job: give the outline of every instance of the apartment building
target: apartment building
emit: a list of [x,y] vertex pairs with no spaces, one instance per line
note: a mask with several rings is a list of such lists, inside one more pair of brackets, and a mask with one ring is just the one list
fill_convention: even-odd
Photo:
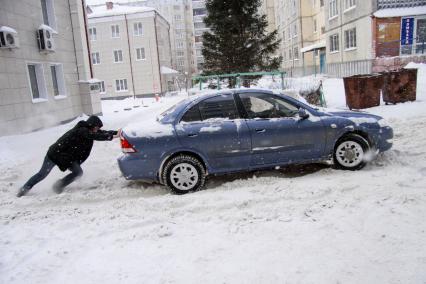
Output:
[[287,72],[290,76],[298,76],[307,75],[307,70],[314,69],[314,62],[319,61],[311,56],[305,56],[304,52],[314,51],[317,55],[317,49],[313,48],[304,51],[303,48],[311,46],[317,43],[321,37],[321,23],[322,17],[319,15],[322,10],[320,3],[323,1],[317,0],[275,0],[275,23],[281,40],[280,53],[283,58],[282,69]]
[[[137,7],[149,7],[153,8],[168,21],[170,28],[170,35],[172,59],[172,69],[176,70],[180,73],[178,75],[182,81],[196,72],[194,44],[194,26],[192,20],[192,15],[191,0],[113,0],[113,4],[118,4]],[[91,7],[103,6],[107,0],[86,0]]]
[[376,1],[345,0],[328,0],[325,7],[325,24],[327,40],[327,74],[334,76],[346,76],[358,73],[366,74],[371,73],[371,60],[373,59],[372,44],[373,35],[372,30],[372,14],[377,9],[377,5]]
[[0,136],[26,132],[54,125],[71,120],[83,113],[89,114],[98,114],[102,113],[99,95],[96,91],[97,86],[91,76],[85,25],[85,8],[81,0],[58,1],[48,0],[8,0],[1,2],[0,17]]
[[194,46],[195,60],[198,74],[202,72],[204,62],[204,58],[202,54],[203,45],[202,40],[202,34],[209,30],[204,23],[204,19],[207,15],[207,11],[206,6],[204,0],[192,0],[193,21],[194,27],[194,38],[195,44]]
[[102,99],[113,98],[119,98],[131,96],[147,96],[176,90],[176,79],[177,71],[172,69],[170,34],[170,26],[166,19],[159,14],[154,8],[137,6],[130,6],[108,2],[104,5],[89,7],[88,12],[88,21],[91,49],[91,57],[95,76],[101,80],[101,95]]
[[195,61],[195,55],[194,46],[195,46],[193,17],[192,16],[192,2],[189,0],[146,0],[145,6],[153,7],[161,13],[169,22],[171,27],[170,32],[172,48],[172,67],[179,72],[181,79],[183,79],[184,75],[190,76],[197,72]]

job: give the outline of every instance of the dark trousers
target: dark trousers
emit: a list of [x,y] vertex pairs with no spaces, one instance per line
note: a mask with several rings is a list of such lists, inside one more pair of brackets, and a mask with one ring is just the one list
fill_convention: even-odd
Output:
[[[23,187],[28,190],[41,181],[47,177],[47,176],[56,165],[46,156],[43,163],[41,168],[38,173],[37,173],[28,180]],[[59,180],[57,185],[61,188],[65,187],[74,181],[78,178],[82,176],[83,172],[80,166],[77,162],[73,162],[73,163],[69,169],[72,172],[66,176],[60,180]]]

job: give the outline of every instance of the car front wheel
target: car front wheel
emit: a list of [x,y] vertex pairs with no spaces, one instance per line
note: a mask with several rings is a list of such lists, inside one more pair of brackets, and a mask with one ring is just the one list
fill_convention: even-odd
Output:
[[204,168],[201,162],[197,159],[191,156],[187,155],[180,155],[173,158],[167,162],[164,168],[162,175],[162,179],[165,183],[168,188],[174,193],[179,194],[187,194],[185,193],[196,191],[200,189],[204,186],[206,173]]
[[366,156],[368,152],[370,147],[368,141],[361,136],[356,134],[350,134],[345,136],[337,142],[336,146],[334,150],[333,160],[336,167],[345,170],[358,170],[363,168],[366,164]]

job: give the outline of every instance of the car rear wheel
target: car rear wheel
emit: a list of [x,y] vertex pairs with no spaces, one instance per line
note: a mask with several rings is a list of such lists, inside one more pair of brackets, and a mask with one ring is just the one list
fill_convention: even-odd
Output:
[[173,158],[167,162],[164,168],[162,175],[162,179],[165,183],[168,188],[174,193],[179,194],[184,194],[195,191],[200,190],[204,186],[206,173],[204,167],[201,162],[197,159],[191,156],[187,155],[180,155]]
[[366,155],[370,148],[368,141],[361,136],[356,134],[348,134],[341,139],[337,142],[335,147],[333,156],[334,164],[337,168],[345,170],[358,170],[363,168],[366,164]]

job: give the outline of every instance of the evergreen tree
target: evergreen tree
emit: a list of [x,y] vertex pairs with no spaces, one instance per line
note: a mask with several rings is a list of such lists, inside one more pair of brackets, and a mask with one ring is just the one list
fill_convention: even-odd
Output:
[[206,6],[208,14],[204,19],[206,25],[211,31],[203,33],[203,48],[202,53],[205,60],[203,67],[203,74],[218,74],[278,70],[283,57],[272,56],[279,46],[279,39],[277,39],[277,29],[269,34],[266,30],[268,23],[265,15],[260,15],[258,9],[261,5],[260,0],[206,0]]

